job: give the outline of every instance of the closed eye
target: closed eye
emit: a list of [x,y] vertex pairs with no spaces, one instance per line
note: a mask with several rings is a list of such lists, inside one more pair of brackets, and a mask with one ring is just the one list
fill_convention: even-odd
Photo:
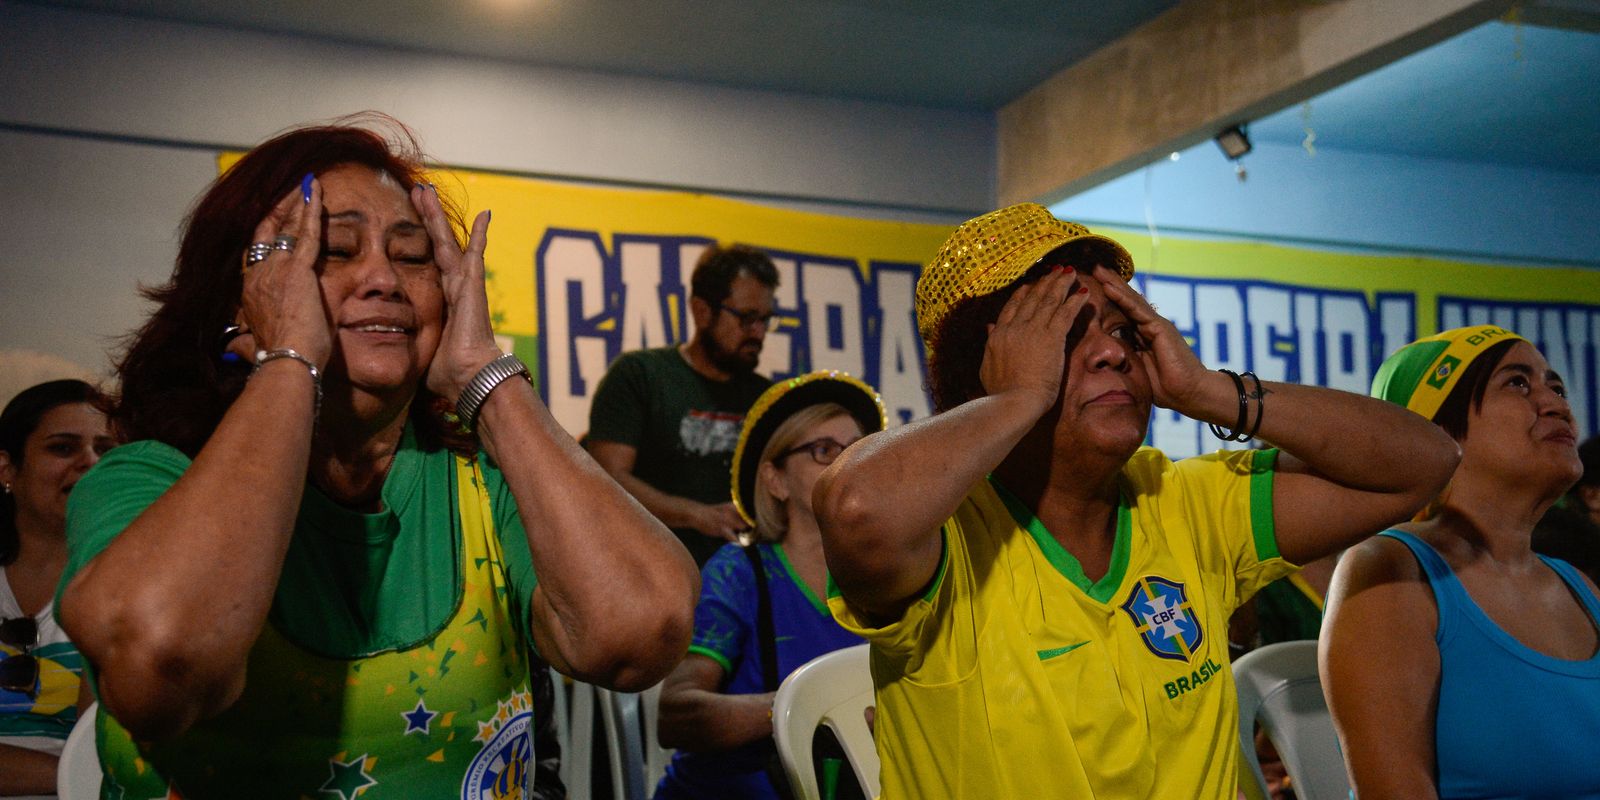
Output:
[[423,253],[419,254],[397,254],[393,256],[393,260],[399,263],[415,266],[427,266],[433,263],[433,259],[431,253]]

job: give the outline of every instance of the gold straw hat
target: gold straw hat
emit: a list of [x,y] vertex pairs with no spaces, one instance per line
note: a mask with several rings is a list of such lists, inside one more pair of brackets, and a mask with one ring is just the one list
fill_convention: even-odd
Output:
[[1132,257],[1117,241],[1094,234],[1081,225],[1056,219],[1044,206],[1023,202],[971,219],[957,227],[934,258],[925,267],[916,285],[916,308],[919,330],[930,353],[934,350],[938,326],[953,307],[963,299],[982,296],[1008,286],[1050,252],[1066,244],[1080,241],[1090,243],[1102,258],[1101,265],[1118,271],[1124,280],[1130,280],[1135,271]]
[[755,525],[753,498],[756,478],[762,453],[779,426],[796,412],[818,403],[832,402],[844,407],[860,425],[864,435],[884,430],[887,424],[886,412],[880,396],[870,385],[842,371],[825,370],[812,372],[773,384],[758,398],[745,417],[733,458],[731,495],[736,509],[747,524]]

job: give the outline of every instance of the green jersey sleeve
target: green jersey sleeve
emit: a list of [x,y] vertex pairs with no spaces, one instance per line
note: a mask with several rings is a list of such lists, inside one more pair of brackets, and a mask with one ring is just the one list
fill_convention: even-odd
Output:
[[158,441],[146,440],[123,445],[108,452],[75,486],[69,497],[67,513],[67,562],[57,589],[55,608],[60,610],[60,592],[78,571],[101,552],[141,514],[174,485],[191,464],[190,459],[178,450]]

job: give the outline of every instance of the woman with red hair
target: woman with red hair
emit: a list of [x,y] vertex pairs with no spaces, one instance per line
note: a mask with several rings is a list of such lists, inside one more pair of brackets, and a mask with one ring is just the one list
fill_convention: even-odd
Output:
[[90,663],[103,711],[97,743],[113,795],[206,797],[509,796],[523,789],[532,766],[528,649],[581,680],[633,690],[653,684],[672,667],[687,645],[697,584],[693,563],[671,534],[622,491],[552,420],[516,357],[498,352],[489,323],[483,259],[490,213],[478,214],[463,247],[456,217],[423,175],[408,134],[393,142],[363,127],[341,124],[292,130],[257,147],[219,178],[191,213],[172,282],[150,293],[159,306],[124,357],[113,423],[129,441],[80,482],[69,511],[69,558],[57,613]]

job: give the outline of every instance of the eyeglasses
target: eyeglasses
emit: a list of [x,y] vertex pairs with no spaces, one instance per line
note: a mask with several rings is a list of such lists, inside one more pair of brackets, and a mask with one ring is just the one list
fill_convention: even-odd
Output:
[[814,462],[824,466],[832,464],[847,446],[831,438],[824,437],[801,444],[782,453],[774,461],[780,463],[793,455],[807,451]]
[[772,311],[763,312],[755,310],[740,310],[718,302],[717,307],[721,310],[735,317],[743,328],[755,327],[756,325],[769,326],[777,314]]
[[0,689],[25,694],[31,698],[37,696],[37,686],[39,675],[38,659],[29,652],[38,644],[38,624],[34,618],[25,616],[0,621],[0,642],[22,652],[0,660]]

